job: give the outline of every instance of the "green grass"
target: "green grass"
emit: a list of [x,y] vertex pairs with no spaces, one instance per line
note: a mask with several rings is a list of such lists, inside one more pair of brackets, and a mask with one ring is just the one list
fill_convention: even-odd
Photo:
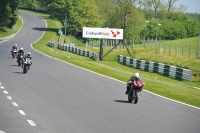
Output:
[[12,29],[11,29],[7,27],[0,28],[0,38],[2,38],[8,36],[9,36],[16,33],[21,27],[22,25],[22,21],[20,17],[18,17],[18,21],[17,22]]
[[[47,14],[38,14],[46,19],[48,26],[46,32],[41,40],[34,44],[33,45],[34,48],[40,51],[53,57],[58,58],[62,60],[70,63],[104,75],[126,82],[132,74],[136,72],[140,72],[145,83],[146,83],[144,89],[169,98],[195,106],[200,107],[200,90],[195,88],[191,87],[192,86],[200,87],[200,82],[195,81],[191,82],[184,82],[180,81],[154,73],[139,70],[135,69],[122,65],[117,62],[117,55],[120,54],[129,56],[125,49],[119,48],[114,50],[106,57],[104,61],[95,61],[87,57],[77,55],[66,51],[60,50],[56,48],[51,48],[46,45],[48,40],[55,41],[59,38],[56,35],[57,30],[62,26],[60,22],[53,20],[49,19]],[[150,49],[144,49],[136,45],[132,52],[134,57],[140,59],[144,59],[153,61],[164,62],[171,64],[176,63],[183,62],[187,59],[176,57],[172,57],[168,55],[164,55],[156,54],[154,50]],[[99,48],[91,47],[86,47],[82,45],[77,47],[81,47],[80,48],[96,52],[99,52]],[[81,43],[70,36],[67,36],[66,43],[74,43],[76,44]],[[110,48],[106,48],[104,51],[104,54],[110,50]],[[126,86],[124,84],[124,88],[120,88],[125,91]],[[200,62],[197,59],[197,68]],[[191,65],[186,63],[182,65],[184,66]],[[60,42],[63,42],[64,37],[62,37]],[[193,62],[194,60],[188,61]]]

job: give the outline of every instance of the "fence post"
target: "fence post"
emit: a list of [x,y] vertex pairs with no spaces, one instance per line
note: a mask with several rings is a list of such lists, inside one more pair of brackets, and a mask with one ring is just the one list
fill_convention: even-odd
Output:
[[196,57],[198,60],[198,45],[196,45]]
[[198,75],[199,73],[198,77],[199,75],[199,82],[200,80],[200,70],[198,70]]
[[190,44],[188,47],[189,52],[188,50],[188,58],[190,58]]
[[177,56],[177,48],[178,44],[175,44],[175,56]]
[[182,58],[184,55],[184,47],[182,43]]
[[164,55],[166,51],[165,52],[166,49],[166,45],[164,41]]

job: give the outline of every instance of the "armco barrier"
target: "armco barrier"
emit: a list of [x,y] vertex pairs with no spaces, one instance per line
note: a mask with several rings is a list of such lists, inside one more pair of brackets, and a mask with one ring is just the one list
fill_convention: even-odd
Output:
[[158,73],[162,75],[163,75],[176,79],[184,81],[188,81],[191,80],[192,75],[192,71],[188,69],[185,69],[174,66],[163,64],[164,63],[151,62],[143,60],[133,59],[135,58],[126,57],[122,55],[118,55],[118,62],[124,65],[138,69],[146,71]]
[[58,49],[64,50],[70,52],[81,55],[82,56],[90,57],[91,58],[95,60],[99,60],[98,56],[99,55],[94,52],[89,51],[80,49],[75,47],[77,45],[73,44],[74,45],[70,44],[58,44]]

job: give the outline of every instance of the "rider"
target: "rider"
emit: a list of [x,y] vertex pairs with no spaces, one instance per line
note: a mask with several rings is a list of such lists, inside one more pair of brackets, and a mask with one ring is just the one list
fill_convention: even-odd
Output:
[[29,65],[28,66],[28,70],[30,66],[31,65],[32,65],[32,63],[31,58],[32,60],[31,54],[32,53],[28,52],[27,53],[24,57],[24,62],[30,61],[31,64]]
[[21,49],[18,51],[17,59],[17,63],[19,61],[21,54],[24,58],[24,52],[23,48],[19,48]]
[[17,50],[18,49],[17,44],[13,44],[15,45],[12,47],[11,53],[12,55],[12,52],[15,48]]
[[17,57],[18,59],[21,55],[24,56],[24,52],[23,48],[20,48],[19,52],[18,50],[18,55]]
[[127,89],[125,93],[126,94],[128,94],[132,85],[133,80],[137,79],[141,79],[140,74],[141,73],[136,72],[133,76],[132,75],[127,83]]

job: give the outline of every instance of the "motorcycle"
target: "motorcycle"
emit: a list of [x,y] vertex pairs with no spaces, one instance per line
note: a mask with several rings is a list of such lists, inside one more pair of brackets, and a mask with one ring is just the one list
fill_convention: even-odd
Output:
[[18,66],[19,66],[23,65],[23,57],[24,59],[23,55],[20,55],[17,60]]
[[27,61],[23,63],[23,73],[26,74],[32,64],[31,60],[30,59],[28,60]]
[[13,49],[12,52],[12,57],[15,58],[16,58],[18,54],[17,49]]
[[130,91],[128,95],[128,102],[130,102],[130,104],[133,100],[133,103],[137,104],[139,98],[139,94],[142,90],[144,85],[144,82],[140,79],[134,79],[133,82],[133,87],[134,88],[130,89]]

